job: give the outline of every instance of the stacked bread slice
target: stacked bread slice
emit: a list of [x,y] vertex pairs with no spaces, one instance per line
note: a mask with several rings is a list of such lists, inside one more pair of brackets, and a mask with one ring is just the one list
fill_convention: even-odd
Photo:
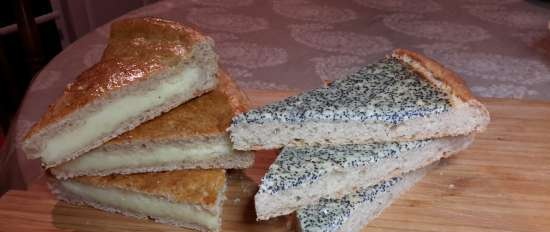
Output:
[[467,148],[473,140],[474,134],[483,131],[489,122],[489,114],[483,105],[473,97],[461,78],[433,60],[414,52],[398,49],[389,56],[329,85],[241,114],[234,118],[230,128],[231,138],[236,149],[248,150],[282,148],[281,152],[262,179],[255,201],[257,218],[263,220],[297,211],[300,228],[304,231],[357,231],[393,200],[422,176],[422,169],[440,160]]
[[212,40],[190,28],[171,21],[153,18],[135,18],[117,21],[112,24],[110,38],[102,58],[98,63],[82,73],[74,83],[68,85],[64,93],[50,108],[25,137],[23,148],[30,158],[40,158],[48,173],[51,190],[61,200],[140,218],[151,218],[159,222],[206,231],[219,231],[221,227],[221,215],[226,185],[225,169],[240,169],[250,167],[255,159],[252,152],[234,150],[227,131],[233,116],[247,110],[247,99],[227,74],[218,68]]

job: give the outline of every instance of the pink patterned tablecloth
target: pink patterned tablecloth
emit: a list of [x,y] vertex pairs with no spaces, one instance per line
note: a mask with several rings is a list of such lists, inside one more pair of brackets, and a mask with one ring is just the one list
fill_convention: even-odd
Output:
[[[506,0],[338,0],[329,1],[299,0],[201,0],[189,1],[162,1],[129,13],[122,17],[156,16],[194,25],[215,39],[222,66],[236,79],[242,88],[278,90],[298,89],[303,90],[319,87],[324,81],[340,78],[366,64],[378,60],[395,48],[399,47],[411,49],[431,56],[461,74],[476,95],[483,97],[550,99],[550,33],[547,26],[550,16],[550,4],[536,1]],[[51,102],[62,93],[64,86],[71,81],[83,70],[99,60],[109,34],[109,25],[104,25],[71,45],[49,63],[34,81],[25,99],[14,127],[8,139],[7,153],[11,159],[9,167],[21,170],[22,178],[12,174],[12,184],[30,180],[40,173],[38,163],[25,160],[17,145],[21,137],[43,113]]]

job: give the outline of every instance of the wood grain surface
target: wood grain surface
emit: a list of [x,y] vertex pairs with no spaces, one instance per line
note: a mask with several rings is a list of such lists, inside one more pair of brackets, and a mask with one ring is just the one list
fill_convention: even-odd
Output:
[[[369,232],[390,231],[408,231],[412,232],[437,231],[485,232],[508,231],[550,231],[550,102],[485,99],[483,101],[491,111],[492,121],[487,132],[479,135],[471,148],[444,161],[426,176],[422,181],[401,197],[379,217],[370,223],[364,230]],[[10,191],[0,199],[0,231],[187,231],[187,230],[153,223],[145,220],[138,220],[85,207],[72,206],[58,201],[49,193],[43,180],[40,180],[27,191]],[[257,183],[276,155],[276,151],[257,152],[256,165],[248,170],[230,172],[230,185],[224,207],[223,231],[289,231],[295,229],[293,216],[282,217],[263,222],[256,222],[252,197],[257,189]],[[247,91],[253,105],[257,106],[295,94],[292,92],[277,92]]]

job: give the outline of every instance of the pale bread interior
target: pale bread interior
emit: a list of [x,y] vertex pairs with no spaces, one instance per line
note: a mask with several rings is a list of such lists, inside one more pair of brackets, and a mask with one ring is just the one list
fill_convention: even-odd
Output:
[[473,98],[467,99],[461,99],[455,92],[468,90],[452,88],[467,88],[463,86],[452,86],[434,77],[435,74],[421,63],[408,56],[394,56],[410,66],[426,80],[449,96],[451,107],[448,111],[423,117],[415,118],[396,124],[390,124],[378,121],[356,122],[352,120],[348,121],[308,121],[300,123],[279,122],[267,119],[258,123],[241,123],[233,124],[230,128],[232,140],[236,149],[243,150],[255,150],[280,148],[286,146],[307,146],[321,144],[329,145],[338,144],[363,144],[377,142],[408,141],[442,137],[464,135],[484,131],[490,120],[488,111],[480,102]]
[[157,142],[147,141],[125,144],[108,144],[95,149],[77,158],[50,169],[52,173],[58,178],[68,178],[77,176],[88,175],[101,176],[113,174],[123,174],[166,171],[179,169],[200,168],[211,168],[234,169],[246,168],[252,165],[254,160],[254,153],[233,150],[230,140],[225,136],[220,136],[207,139],[180,140],[172,141],[163,141]]
[[373,185],[383,180],[391,178],[429,165],[434,162],[458,152],[467,148],[473,140],[473,136],[459,136],[433,140],[419,149],[407,151],[400,155],[398,159],[386,159],[371,166],[345,169],[331,172],[321,177],[314,183],[310,184],[306,184],[273,194],[265,193],[256,193],[255,198],[256,213],[258,220],[265,220],[274,217],[291,213],[302,207],[316,203],[321,198],[333,198],[350,192],[359,187],[364,187]]
[[201,77],[199,68],[195,67],[184,68],[181,73],[174,75],[174,77],[159,85],[152,91],[145,91],[140,94],[130,95],[114,100],[93,112],[82,118],[78,125],[74,126],[71,130],[55,135],[45,142],[44,149],[42,153],[42,160],[46,163],[52,163],[62,158],[64,154],[73,153],[83,146],[93,142],[97,137],[111,132],[120,124],[129,118],[134,118],[143,112],[153,107],[157,107],[169,99],[183,92],[190,92],[197,87],[192,83],[197,83]]
[[84,184],[78,182],[73,180],[59,180],[50,186],[55,194],[62,200],[75,204],[87,205],[110,212],[120,213],[129,216],[140,218],[151,218],[158,222],[205,231],[219,231],[221,226],[221,217],[224,189],[219,192],[217,201],[215,207],[205,207],[201,205],[173,202],[164,198],[113,188],[102,188]]
[[54,166],[64,161],[72,159],[137,126],[143,122],[151,119],[197,96],[214,88],[217,81],[215,74],[217,70],[216,57],[209,45],[203,44],[196,47],[195,55],[190,61],[186,61],[161,73],[155,74],[158,76],[113,93],[109,96],[86,105],[68,116],[45,128],[32,136],[23,143],[23,147],[29,157],[35,158],[40,157],[46,167]]

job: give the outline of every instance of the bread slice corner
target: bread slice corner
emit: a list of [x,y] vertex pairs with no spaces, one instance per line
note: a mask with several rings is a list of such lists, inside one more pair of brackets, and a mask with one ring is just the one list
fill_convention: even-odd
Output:
[[474,128],[472,132],[483,132],[486,128],[490,120],[490,116],[489,112],[484,105],[477,100],[473,95],[462,78],[452,70],[448,69],[436,61],[419,53],[404,49],[397,49],[393,51],[392,56],[411,66],[415,71],[421,74],[420,76],[426,79],[436,87],[447,93],[451,97],[451,104],[465,104],[478,111],[478,114],[474,114],[479,118],[472,118],[479,122],[477,127]]
[[398,198],[402,194],[412,188],[433,166],[407,173],[401,176],[382,181],[372,186],[360,188],[339,198],[323,198],[317,203],[303,208],[297,211],[298,229],[303,232],[312,232],[316,231],[333,232],[356,232],[360,231],[371,221],[378,216]]

